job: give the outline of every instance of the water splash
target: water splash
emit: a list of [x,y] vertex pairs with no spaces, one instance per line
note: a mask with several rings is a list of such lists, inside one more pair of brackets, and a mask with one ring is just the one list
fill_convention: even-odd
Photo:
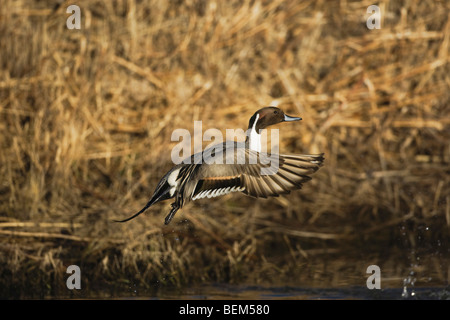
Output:
[[[409,276],[404,279],[403,280],[403,287],[402,298],[404,298],[415,297],[416,295],[414,287],[416,280],[415,273],[412,269],[408,275]],[[409,294],[408,290],[408,286],[410,285],[411,287],[411,291]]]
[[129,292],[135,295],[139,294],[138,293],[138,286],[135,282],[131,282],[133,283],[129,286]]

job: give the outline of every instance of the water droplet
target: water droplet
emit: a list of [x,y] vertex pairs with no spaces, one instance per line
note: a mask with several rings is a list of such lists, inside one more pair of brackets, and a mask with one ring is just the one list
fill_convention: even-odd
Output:
[[407,286],[406,285],[403,287],[403,291],[401,296],[404,298],[407,298],[408,296]]

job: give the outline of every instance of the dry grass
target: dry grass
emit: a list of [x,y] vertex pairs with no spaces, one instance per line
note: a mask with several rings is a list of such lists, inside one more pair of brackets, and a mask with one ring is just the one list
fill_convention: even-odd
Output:
[[[71,263],[81,266],[84,291],[151,290],[209,282],[252,283],[275,283],[331,285],[365,283],[365,268],[376,261],[397,286],[414,266],[441,283],[448,283],[448,245],[450,221],[450,77],[449,73],[450,9],[447,1],[380,1],[383,17],[381,30],[367,30],[365,23],[370,1],[187,1],[176,4],[169,1],[78,1],[82,14],[82,30],[67,30],[66,25],[68,1],[56,7],[54,1],[0,1],[0,271],[1,297],[67,295],[65,270]],[[303,116],[302,123],[280,126],[282,153],[326,153],[326,164],[302,190],[277,199],[257,201],[235,194],[212,201],[198,201],[183,208],[169,227],[162,224],[170,205],[158,204],[141,217],[123,225],[111,221],[127,217],[145,204],[163,173],[170,168],[171,132],[178,127],[193,131],[193,120],[203,120],[203,128],[246,128],[248,119],[257,108],[276,103],[290,114]],[[331,262],[350,256],[360,262],[349,267],[355,278],[335,277],[350,266]]]

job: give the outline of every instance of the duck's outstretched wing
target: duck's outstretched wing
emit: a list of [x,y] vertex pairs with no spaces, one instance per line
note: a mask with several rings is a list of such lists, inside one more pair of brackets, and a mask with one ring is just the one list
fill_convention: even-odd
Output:
[[258,166],[258,170],[244,170],[242,177],[242,184],[245,188],[242,192],[250,196],[266,198],[290,193],[290,191],[302,188],[302,184],[307,182],[312,179],[310,175],[317,171],[323,163],[324,159],[323,154],[317,155],[279,155],[278,167],[272,163],[272,166],[262,165]]
[[[224,195],[232,192],[236,192],[240,191],[250,196],[265,198],[289,193],[291,190],[300,189],[304,183],[312,179],[310,175],[317,171],[323,163],[324,159],[323,154],[311,155],[269,155],[245,149],[242,156],[247,157],[247,162],[243,164],[217,164],[208,166],[204,165],[198,168],[198,174],[194,184],[191,188],[187,188],[187,194],[184,194],[194,200],[205,198],[210,198]],[[255,156],[252,163],[250,158]]]

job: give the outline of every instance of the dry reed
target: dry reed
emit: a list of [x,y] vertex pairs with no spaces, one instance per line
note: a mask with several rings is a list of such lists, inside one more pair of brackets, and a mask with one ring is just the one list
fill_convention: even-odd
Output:
[[[82,14],[82,30],[67,30],[66,25],[68,2],[0,0],[0,16],[0,275],[0,297],[67,295],[65,269],[73,263],[82,267],[84,294],[128,289],[131,294],[208,282],[332,285],[364,283],[366,265],[379,263],[396,286],[413,266],[418,266],[417,257],[430,257],[432,264],[421,274],[431,274],[440,283],[448,283],[450,208],[450,77],[449,73],[450,9],[447,1],[380,1],[383,28],[369,31],[366,26],[368,1],[189,1],[176,3],[169,1],[78,1]],[[164,172],[170,168],[171,132],[178,127],[193,131],[193,120],[203,120],[203,128],[246,128],[248,119],[257,108],[276,103],[288,113],[304,117],[301,123],[280,126],[280,148],[283,153],[326,153],[326,164],[302,190],[277,199],[256,200],[240,195],[229,195],[214,201],[199,201],[184,207],[169,226],[162,225],[169,203],[159,204],[140,217],[126,224],[112,223],[142,208]],[[356,264],[338,262],[340,257],[352,257]],[[387,259],[395,252],[398,259]]]

